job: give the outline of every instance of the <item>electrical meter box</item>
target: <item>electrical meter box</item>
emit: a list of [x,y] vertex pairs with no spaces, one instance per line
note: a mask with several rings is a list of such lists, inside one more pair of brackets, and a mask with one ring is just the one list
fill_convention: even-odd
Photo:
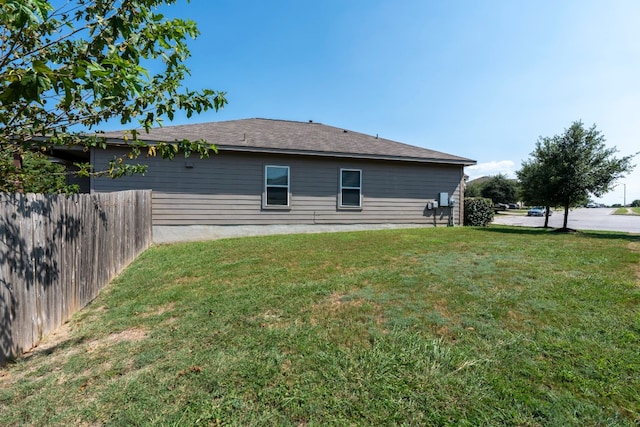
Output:
[[434,202],[428,202],[427,204],[427,208],[430,210],[437,209],[439,206],[437,201],[432,201]]
[[439,206],[449,206],[449,194],[446,192],[440,192],[439,195],[438,200]]

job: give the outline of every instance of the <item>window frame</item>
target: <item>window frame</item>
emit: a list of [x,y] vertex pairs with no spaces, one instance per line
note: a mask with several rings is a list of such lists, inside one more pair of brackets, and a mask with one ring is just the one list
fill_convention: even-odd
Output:
[[[264,166],[264,176],[263,199],[263,209],[289,209],[291,205],[291,193],[290,189],[291,185],[291,171],[289,166],[281,165],[273,165],[269,164]],[[286,169],[287,173],[287,185],[269,184],[268,181],[268,172],[269,168],[275,168]],[[269,188],[286,188],[286,204],[268,204],[268,192]]]
[[[348,168],[339,168],[339,181],[338,204],[338,208],[342,210],[361,210],[363,206],[363,193],[362,189],[363,173],[362,169]],[[343,172],[359,172],[359,187],[347,186],[343,186]],[[359,194],[358,205],[345,205],[343,202],[343,190],[358,190]]]

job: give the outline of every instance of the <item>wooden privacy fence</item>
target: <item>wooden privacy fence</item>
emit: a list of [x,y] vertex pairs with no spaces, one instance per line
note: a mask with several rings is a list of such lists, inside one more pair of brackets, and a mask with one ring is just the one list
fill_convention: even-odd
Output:
[[46,334],[60,326],[75,312],[89,303],[110,280],[152,243],[151,209],[151,190],[139,190],[110,193],[87,194],[68,196],[0,193],[0,364],[18,356],[35,345]]

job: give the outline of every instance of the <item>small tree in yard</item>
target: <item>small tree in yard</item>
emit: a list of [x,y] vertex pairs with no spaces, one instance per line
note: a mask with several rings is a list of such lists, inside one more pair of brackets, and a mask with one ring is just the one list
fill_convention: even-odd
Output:
[[[545,163],[535,160],[530,160],[523,162],[521,169],[516,172],[518,178],[520,183],[519,188],[519,197],[526,205],[535,206],[546,206],[544,228],[548,227],[550,208],[553,202],[553,197],[554,191],[550,183],[549,177],[550,171],[545,169]],[[549,147],[539,145],[536,150],[543,151]]]
[[637,199],[632,201],[630,206],[633,207],[640,207],[640,199]]
[[[42,150],[54,144],[66,146],[106,147],[105,139],[86,133],[111,120],[148,129],[166,119],[172,120],[177,111],[183,111],[188,116],[208,110],[221,108],[227,103],[223,93],[206,89],[194,91],[182,88],[182,82],[189,71],[183,62],[190,56],[186,40],[198,36],[198,31],[194,22],[180,19],[167,19],[156,10],[177,0],[71,0],[67,1],[27,0],[0,0],[0,152],[12,158],[16,168],[21,168],[24,152]],[[216,147],[203,141],[179,141],[148,146],[140,141],[137,131],[131,131],[125,136],[129,146],[128,154],[111,161],[107,171],[92,171],[89,165],[81,165],[80,174],[101,173],[113,177],[143,172],[146,168],[128,162],[142,153],[170,158],[181,151],[188,155],[194,152],[205,157]]]
[[562,206],[564,210],[564,218],[562,230],[567,230],[567,226],[569,209],[584,203],[591,193],[598,198],[612,189],[616,180],[633,169],[631,162],[634,155],[617,158],[612,156],[618,151],[614,148],[606,148],[604,136],[597,130],[595,125],[588,129],[584,128],[582,122],[576,121],[563,134],[552,137],[542,137],[538,140],[535,150],[531,153],[532,159],[524,162],[522,168],[518,173],[524,198],[546,206]]

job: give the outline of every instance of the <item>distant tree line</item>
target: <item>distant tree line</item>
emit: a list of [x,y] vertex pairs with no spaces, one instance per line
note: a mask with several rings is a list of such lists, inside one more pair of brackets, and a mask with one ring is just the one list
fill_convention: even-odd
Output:
[[479,183],[472,183],[468,185],[465,190],[465,197],[481,197],[491,199],[494,204],[503,203],[503,204],[514,203],[518,202],[518,188],[516,180],[510,179],[503,174],[499,174],[491,177],[487,180]]
[[[511,180],[503,175],[494,176],[484,182],[469,184],[465,190],[465,197],[482,197],[490,199],[496,204],[521,201],[528,205],[538,205],[548,207],[561,206],[564,210],[563,230],[567,230],[568,214],[571,208],[586,204],[591,196],[600,197],[615,187],[616,181],[631,171],[634,166],[631,162],[635,154],[618,158],[614,156],[618,149],[605,147],[605,138],[595,125],[586,129],[581,121],[575,121],[563,134],[550,137],[540,137],[530,158],[522,163],[521,169],[516,172],[518,180]],[[546,215],[545,228],[548,223],[549,208]]]

